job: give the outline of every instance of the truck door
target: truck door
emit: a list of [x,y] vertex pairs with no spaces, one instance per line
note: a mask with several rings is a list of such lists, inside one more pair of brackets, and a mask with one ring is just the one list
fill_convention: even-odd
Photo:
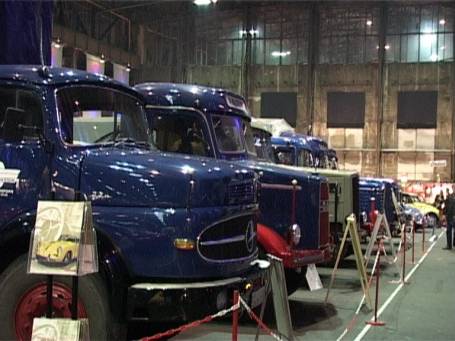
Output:
[[0,86],[0,226],[4,226],[21,215],[36,209],[38,199],[47,197],[49,190],[49,181],[48,166],[49,154],[45,152],[41,136],[43,135],[43,114],[41,97],[35,89],[11,86]]

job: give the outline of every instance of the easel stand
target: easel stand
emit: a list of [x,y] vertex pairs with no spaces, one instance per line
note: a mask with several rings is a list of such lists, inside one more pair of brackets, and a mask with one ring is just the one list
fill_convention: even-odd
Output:
[[[389,245],[391,251],[391,255],[388,259],[389,264],[395,264],[396,274],[400,274],[400,270],[396,264],[397,256],[390,229],[387,219],[384,213],[379,213],[376,219],[370,239],[370,240],[365,253],[364,260],[365,268],[369,263],[374,246],[377,242],[378,238],[385,238]],[[384,250],[385,253],[385,247]]]
[[357,268],[360,280],[365,298],[365,302],[370,309],[372,306],[371,298],[369,292],[369,287],[368,278],[361,248],[360,244],[360,240],[357,229],[355,216],[352,213],[347,219],[347,225],[342,238],[335,265],[333,269],[329,286],[326,294],[325,301],[327,304],[330,291],[333,285],[340,260],[349,234],[350,236],[355,255]]

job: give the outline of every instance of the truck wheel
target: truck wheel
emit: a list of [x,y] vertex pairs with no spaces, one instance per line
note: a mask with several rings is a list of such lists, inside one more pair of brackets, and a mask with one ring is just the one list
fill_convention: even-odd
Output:
[[[46,276],[27,274],[27,256],[23,255],[10,264],[0,276],[0,339],[30,340],[34,317],[44,317],[46,312]],[[99,340],[107,340],[114,339],[117,330],[112,322],[106,290],[98,275],[88,275],[80,278],[79,289],[78,316],[89,318],[90,339]],[[53,316],[71,318],[71,277],[54,276],[53,297]]]

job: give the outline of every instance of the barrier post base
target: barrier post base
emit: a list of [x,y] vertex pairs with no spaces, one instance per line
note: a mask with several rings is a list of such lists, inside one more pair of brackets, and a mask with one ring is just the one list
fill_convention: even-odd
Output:
[[382,321],[366,321],[366,324],[368,324],[372,326],[384,326],[386,323]]

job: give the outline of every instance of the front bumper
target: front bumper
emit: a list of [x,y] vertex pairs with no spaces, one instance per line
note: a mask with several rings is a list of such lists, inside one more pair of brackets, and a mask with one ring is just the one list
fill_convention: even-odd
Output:
[[285,268],[290,268],[294,269],[311,264],[325,263],[331,259],[332,251],[330,244],[328,244],[318,249],[291,249],[285,252],[281,252],[278,256],[283,260],[283,264]]
[[259,305],[265,298],[264,294],[268,268],[260,267],[256,264],[248,273],[235,277],[213,280],[184,283],[180,282],[170,283],[136,283],[128,288],[127,307],[127,321],[170,322],[179,322],[199,319],[229,307],[233,304],[233,291],[238,290],[243,298],[253,307]]

